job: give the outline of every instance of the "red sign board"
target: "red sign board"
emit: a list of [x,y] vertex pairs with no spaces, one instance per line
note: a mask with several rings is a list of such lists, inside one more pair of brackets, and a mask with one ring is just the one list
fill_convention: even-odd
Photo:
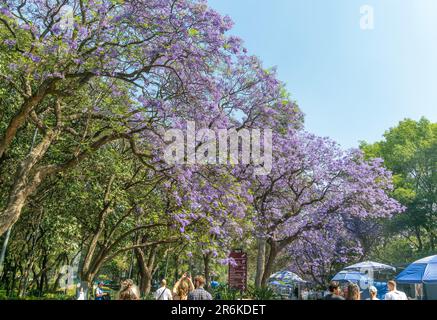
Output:
[[237,289],[243,291],[247,290],[247,254],[241,251],[236,250],[231,253],[229,257],[233,259],[234,263],[229,263],[228,280],[229,286],[234,289]]

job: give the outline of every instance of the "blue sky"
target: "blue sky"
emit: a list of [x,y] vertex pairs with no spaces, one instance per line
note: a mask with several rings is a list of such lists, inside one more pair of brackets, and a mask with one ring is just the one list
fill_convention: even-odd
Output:
[[[236,22],[232,33],[242,38],[250,52],[263,60],[266,67],[277,66],[279,78],[287,84],[287,88],[306,115],[306,129],[316,134],[333,138],[346,148],[356,147],[361,140],[373,142],[381,139],[384,132],[404,118],[419,119],[422,115],[437,123],[437,0],[209,0],[210,6],[223,14],[227,14]],[[360,25],[360,7],[367,4],[374,8],[375,30],[361,30]]]

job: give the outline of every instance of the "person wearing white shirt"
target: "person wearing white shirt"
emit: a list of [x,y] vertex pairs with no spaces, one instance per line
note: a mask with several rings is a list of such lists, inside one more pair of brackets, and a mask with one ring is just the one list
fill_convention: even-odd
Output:
[[78,296],[77,300],[85,300],[85,296],[83,288],[80,288],[79,296]]
[[95,300],[104,300],[104,296],[106,296],[106,294],[103,290],[103,286],[104,286],[103,282],[100,282],[97,287],[95,291]]
[[387,285],[388,289],[389,292],[385,295],[385,300],[408,300],[408,299],[405,293],[401,291],[398,291],[397,288],[396,282],[392,280],[393,281],[389,281]]
[[172,294],[171,290],[166,287],[167,283],[166,280],[162,280],[161,283],[161,288],[158,289],[155,293],[155,299],[158,300],[173,300]]

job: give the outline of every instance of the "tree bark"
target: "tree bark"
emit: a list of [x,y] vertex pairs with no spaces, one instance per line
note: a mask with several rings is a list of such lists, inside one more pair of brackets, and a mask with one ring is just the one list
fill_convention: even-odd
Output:
[[85,300],[89,300],[91,298],[93,286],[92,285],[93,280],[94,276],[92,275],[87,275],[85,279],[86,280],[82,280],[80,285],[81,289],[83,289]]
[[151,272],[147,272],[143,273],[140,272],[140,277],[139,281],[140,287],[140,293],[142,297],[147,297],[149,294],[151,290],[152,275]]
[[205,282],[205,289],[208,290],[210,286],[210,263],[211,253],[209,253],[203,256],[204,265],[204,269]]
[[416,238],[418,242],[418,251],[423,251],[423,245],[422,238],[421,234],[420,227],[416,226],[415,228],[415,232]]
[[273,271],[274,263],[278,255],[279,251],[278,245],[274,240],[270,240],[269,242],[268,240],[269,246],[270,248],[268,257],[265,264],[261,285],[264,289],[267,286],[268,280]]
[[2,247],[0,255],[0,276],[2,276],[4,267],[4,262],[6,254],[6,252],[10,237],[12,229],[13,228],[9,228],[6,233],[4,241]]
[[18,219],[29,195],[34,192],[37,187],[39,186],[43,179],[43,172],[39,171],[33,172],[32,171],[36,163],[44,156],[51,144],[57,137],[59,133],[58,131],[50,131],[45,136],[38,146],[33,149],[25,160],[22,161],[17,171],[15,180],[9,194],[9,199],[5,209],[0,214],[0,235],[3,235]]
[[264,271],[265,262],[266,254],[266,240],[259,237],[257,241],[258,243],[257,262],[257,266],[255,280],[255,284],[256,288],[261,288],[262,284],[262,279]]
[[80,271],[81,284],[81,288],[83,288],[85,299],[89,299],[89,289],[92,288],[92,282],[95,276],[103,262],[106,252],[106,247],[99,248],[96,256],[96,253],[98,242],[104,230],[105,226],[105,221],[107,217],[111,211],[111,207],[110,194],[112,185],[115,179],[114,174],[109,180],[105,193],[104,198],[104,206],[99,215],[98,225],[89,245],[82,265]]
[[42,263],[41,266],[41,272],[39,276],[39,279],[37,291],[38,291],[40,296],[42,296],[45,290],[45,286],[47,282],[47,274],[46,267],[47,269],[48,257],[46,253],[43,257]]
[[19,128],[25,123],[34,107],[40,103],[44,97],[46,93],[47,87],[44,87],[35,95],[27,99],[23,104],[18,112],[14,116],[11,120],[4,134],[0,139],[0,157],[1,159],[6,152],[16,135]]
[[52,291],[55,292],[60,288],[60,281],[62,277],[63,274],[59,272],[56,277],[52,287]]
[[141,296],[146,297],[150,292],[151,288],[151,284],[154,271],[155,264],[156,250],[156,245],[150,248],[149,254],[147,260],[144,250],[141,248],[135,248],[134,251],[137,262],[139,268],[139,272],[140,280],[139,280]]
[[14,265],[13,270],[12,268],[12,273],[10,282],[10,286],[8,286],[8,290],[7,295],[9,296],[13,296],[16,284],[17,274],[17,265]]
[[29,268],[28,267],[24,269],[24,273],[21,276],[19,286],[19,291],[18,295],[20,298],[25,296],[27,291],[28,283],[30,272]]

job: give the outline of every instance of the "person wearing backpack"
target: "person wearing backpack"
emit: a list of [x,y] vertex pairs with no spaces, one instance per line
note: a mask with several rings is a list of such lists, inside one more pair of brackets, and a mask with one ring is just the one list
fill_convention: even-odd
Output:
[[164,278],[161,282],[161,286],[155,293],[155,299],[158,300],[173,300],[172,294],[171,290],[167,288],[167,283],[165,279]]

